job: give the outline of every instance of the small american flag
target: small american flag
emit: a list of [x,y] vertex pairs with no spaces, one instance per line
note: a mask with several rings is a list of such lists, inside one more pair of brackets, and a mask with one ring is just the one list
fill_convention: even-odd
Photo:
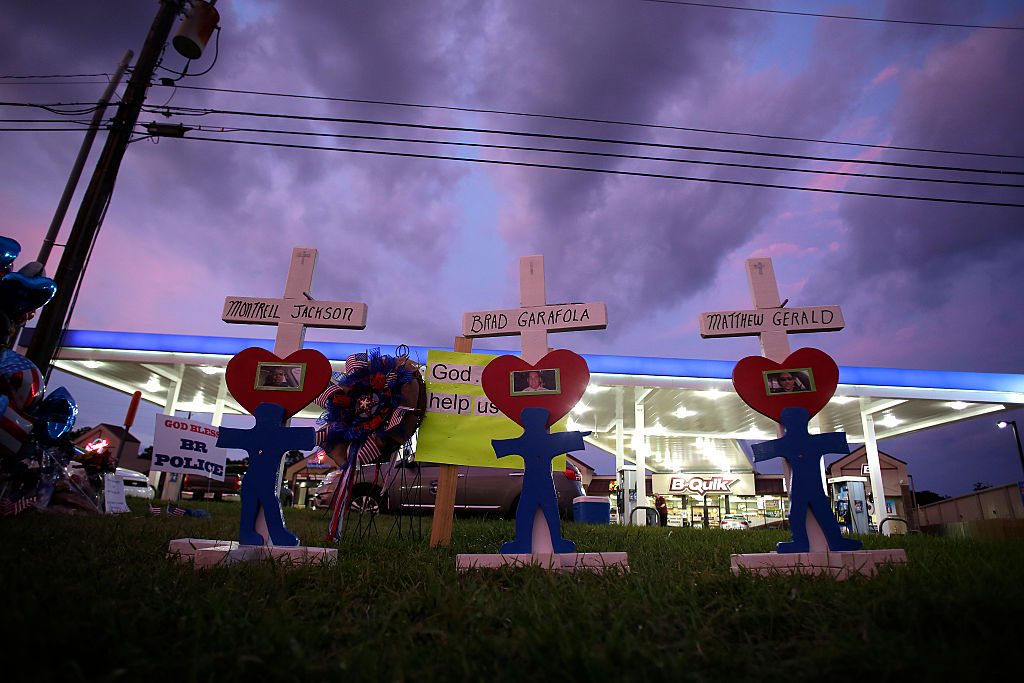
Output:
[[162,510],[158,507],[154,506],[151,504],[148,505],[150,514],[155,515],[160,515]]
[[387,424],[387,428],[390,429],[400,423],[406,412],[412,410],[410,407],[398,406],[395,409]]
[[16,502],[5,499],[0,500],[0,515],[7,516],[12,515],[16,515],[23,511],[36,502],[37,498],[33,496],[23,498]]
[[326,409],[332,397],[336,392],[340,391],[340,387],[335,384],[331,383],[324,390],[314,401],[315,404],[321,408]]
[[357,455],[358,462],[361,464],[365,464],[376,461],[380,456],[380,451],[373,435],[371,435],[358,450]]
[[365,352],[363,353],[350,355],[346,360],[346,372],[350,374],[358,370],[364,369],[369,366],[369,362],[367,361]]
[[182,516],[186,515],[186,509],[177,506],[171,503],[168,503],[167,508],[167,514],[173,516]]

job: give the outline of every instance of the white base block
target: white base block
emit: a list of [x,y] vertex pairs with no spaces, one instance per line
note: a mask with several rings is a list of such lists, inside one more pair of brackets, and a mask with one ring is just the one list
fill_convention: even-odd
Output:
[[217,540],[186,538],[171,540],[168,546],[167,557],[181,561],[186,561],[195,558],[196,554],[201,550],[214,547],[238,548],[238,541],[233,541]]
[[196,568],[201,568],[267,559],[273,559],[289,566],[304,564],[334,564],[337,560],[337,549],[300,546],[271,546],[241,545],[235,541],[230,541],[186,538],[173,540],[169,543],[168,556],[180,562],[193,561]]
[[589,571],[598,573],[611,569],[618,571],[629,571],[627,552],[607,552],[606,553],[526,554],[461,554],[457,556],[457,568],[461,571],[484,568],[496,568],[506,566],[519,566],[536,565],[548,570],[564,572]]
[[760,575],[769,575],[773,573],[797,573],[809,575],[828,574],[839,580],[844,580],[855,574],[870,576],[875,575],[880,564],[907,564],[907,558],[904,549],[884,549],[837,552],[816,552],[781,554],[775,552],[767,553],[731,555],[731,567],[733,574],[738,574],[742,571],[748,571]]

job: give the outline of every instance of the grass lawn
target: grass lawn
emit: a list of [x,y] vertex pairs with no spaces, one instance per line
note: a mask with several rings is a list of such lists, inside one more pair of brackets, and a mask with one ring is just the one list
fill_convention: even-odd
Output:
[[[393,518],[381,517],[368,537],[347,536],[339,545],[339,564],[288,569],[269,562],[197,571],[164,558],[169,539],[236,537],[238,502],[183,504],[209,510],[211,519],[147,516],[144,501],[132,501],[133,513],[114,517],[79,517],[31,512],[0,519],[0,576],[5,680],[245,681],[534,680],[608,681],[889,680],[970,680],[1005,669],[1019,671],[1024,595],[1024,540],[989,541],[912,536],[863,538],[867,547],[906,547],[910,565],[842,583],[819,577],[733,577],[728,569],[730,553],[770,551],[787,533],[767,530],[729,531],[564,524],[564,533],[582,551],[627,551],[632,570],[629,574],[551,574],[535,568],[456,572],[457,552],[493,552],[514,534],[511,521],[456,518],[451,548],[429,549],[429,517],[413,521],[423,535],[391,533]],[[327,524],[322,511],[288,510],[287,524],[307,545],[323,545]]]

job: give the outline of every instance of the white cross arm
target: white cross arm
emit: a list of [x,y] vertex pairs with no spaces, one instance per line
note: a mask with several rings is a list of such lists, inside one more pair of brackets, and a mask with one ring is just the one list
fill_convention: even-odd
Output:
[[754,336],[769,332],[802,333],[836,331],[843,329],[845,325],[841,311],[839,306],[816,306],[797,308],[779,308],[714,312],[702,313],[700,317],[700,334],[702,338],[742,336]]
[[463,317],[462,334],[466,338],[516,335],[524,332],[539,331],[551,332],[602,329],[607,328],[607,312],[605,303],[575,303],[549,305],[511,309],[465,313]]
[[279,325],[283,324],[300,324],[307,327],[361,329],[366,328],[367,308],[366,303],[291,299],[239,297],[226,297],[221,319],[226,323]]

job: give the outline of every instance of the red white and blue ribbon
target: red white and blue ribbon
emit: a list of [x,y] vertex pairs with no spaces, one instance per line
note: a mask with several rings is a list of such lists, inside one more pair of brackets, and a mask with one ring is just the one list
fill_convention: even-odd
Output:
[[351,498],[351,492],[354,481],[354,474],[356,470],[353,459],[350,459],[342,469],[330,504],[331,516],[328,528],[328,540],[337,541],[340,537],[340,531],[343,521],[344,513]]

